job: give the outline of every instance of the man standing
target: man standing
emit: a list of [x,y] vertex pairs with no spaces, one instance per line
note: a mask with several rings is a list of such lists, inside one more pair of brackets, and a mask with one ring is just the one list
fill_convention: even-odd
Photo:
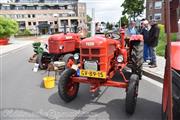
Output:
[[150,53],[150,51],[148,43],[149,38],[149,34],[150,26],[148,21],[146,20],[145,19],[142,23],[144,27],[142,28],[141,33],[143,35],[144,41],[144,52],[143,56],[144,58],[144,62],[146,62],[146,61],[151,59],[150,56],[151,58]]
[[136,28],[136,22],[132,21],[131,21],[129,26],[127,30],[126,29],[126,34],[129,38],[131,35],[137,35],[138,34],[138,30]]
[[151,23],[151,28],[149,32],[149,39],[148,43],[150,48],[150,51],[151,61],[149,65],[150,65],[150,68],[154,68],[157,67],[156,59],[155,48],[158,44],[158,42],[160,30],[159,28],[156,20],[151,20],[150,25]]

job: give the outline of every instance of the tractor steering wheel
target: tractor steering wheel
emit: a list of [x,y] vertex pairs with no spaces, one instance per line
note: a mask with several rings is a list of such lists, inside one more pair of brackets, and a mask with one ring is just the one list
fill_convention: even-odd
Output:
[[120,40],[121,37],[119,33],[115,31],[107,31],[109,32],[105,33],[105,37],[108,38],[118,40]]

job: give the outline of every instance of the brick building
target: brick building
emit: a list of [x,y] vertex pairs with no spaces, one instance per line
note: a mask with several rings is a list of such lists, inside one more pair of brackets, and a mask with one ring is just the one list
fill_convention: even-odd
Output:
[[148,20],[155,19],[159,21],[159,23],[164,23],[164,6],[162,0],[147,0],[146,3],[146,17]]
[[[146,17],[148,20],[155,19],[159,22],[159,23],[164,24],[165,20],[164,15],[164,8],[165,10],[164,5],[164,0],[146,0]],[[175,4],[179,7],[176,8],[177,14],[177,20],[176,20],[177,22],[180,18],[180,2],[175,2],[178,4]],[[170,0],[171,2],[171,9],[172,9],[174,5],[172,3],[175,1],[180,1],[178,0]]]

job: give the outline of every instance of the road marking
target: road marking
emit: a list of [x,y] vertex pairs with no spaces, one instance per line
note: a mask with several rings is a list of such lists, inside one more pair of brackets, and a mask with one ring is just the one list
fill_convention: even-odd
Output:
[[8,53],[6,53],[1,55],[0,54],[0,58],[4,57],[10,54]]
[[149,78],[145,76],[143,76],[142,79],[147,81],[153,84],[154,85],[159,86],[157,87],[163,88],[163,84],[155,80]]

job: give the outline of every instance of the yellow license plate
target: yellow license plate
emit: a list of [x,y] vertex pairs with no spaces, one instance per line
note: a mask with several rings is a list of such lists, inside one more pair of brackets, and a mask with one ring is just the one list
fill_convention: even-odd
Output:
[[99,71],[87,70],[80,70],[80,76],[85,77],[99,78],[105,79],[106,77],[106,72]]

